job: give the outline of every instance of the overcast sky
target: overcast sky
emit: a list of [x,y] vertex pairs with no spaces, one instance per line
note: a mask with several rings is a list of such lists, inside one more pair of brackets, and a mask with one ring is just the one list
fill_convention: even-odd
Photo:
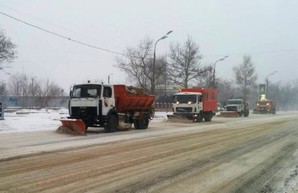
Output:
[[[115,52],[122,52],[128,47],[134,47],[142,40],[147,37],[155,41],[172,29],[173,31],[168,38],[159,42],[156,51],[158,55],[169,53],[168,45],[172,42],[178,42],[183,43],[189,35],[200,47],[201,53],[204,57],[202,61],[203,65],[213,64],[216,60],[228,55],[227,59],[216,64],[216,77],[234,80],[232,68],[242,62],[243,55],[250,55],[255,66],[258,76],[258,83],[263,83],[265,78],[272,72],[277,71],[277,73],[269,77],[270,81],[284,83],[298,79],[298,10],[298,0],[292,0],[155,0],[34,0],[0,0],[0,12],[4,13],[28,23],[69,38],[88,44]],[[116,62],[115,58],[119,55],[82,45],[62,38],[22,23],[4,15],[0,14],[0,26],[17,46],[18,58],[13,61],[7,71],[13,74],[17,72],[24,73],[42,79],[48,79],[53,80],[67,90],[73,83],[80,83],[89,80],[101,80],[107,82],[109,74],[112,83],[128,83],[125,74],[115,67]],[[0,80],[6,80],[9,76],[0,71]]]

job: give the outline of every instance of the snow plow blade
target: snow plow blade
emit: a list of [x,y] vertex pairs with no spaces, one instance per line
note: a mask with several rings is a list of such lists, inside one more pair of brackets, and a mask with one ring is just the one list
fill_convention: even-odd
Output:
[[223,111],[221,112],[220,113],[221,117],[239,117],[239,116],[238,112],[234,111]]
[[66,128],[77,134],[81,135],[85,135],[86,133],[87,128],[84,122],[80,119],[64,119],[60,120],[62,124],[62,127]]
[[192,123],[193,121],[193,120],[181,115],[167,115],[168,120],[167,121],[171,122],[175,122],[188,123]]

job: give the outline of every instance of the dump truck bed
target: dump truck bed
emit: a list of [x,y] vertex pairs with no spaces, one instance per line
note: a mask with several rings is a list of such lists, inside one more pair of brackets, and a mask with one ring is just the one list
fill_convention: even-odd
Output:
[[135,88],[135,90],[131,89],[130,91],[125,85],[114,85],[115,98],[116,104],[116,108],[118,112],[123,113],[133,111],[150,111],[154,109],[154,104],[155,96],[142,92],[142,90],[139,90]]

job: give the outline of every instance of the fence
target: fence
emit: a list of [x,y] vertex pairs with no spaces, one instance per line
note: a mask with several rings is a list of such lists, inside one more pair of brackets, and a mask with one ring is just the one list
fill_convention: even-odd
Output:
[[2,102],[0,102],[0,120],[3,120],[4,118],[4,105],[3,107]]
[[[7,96],[3,98],[5,102],[4,103],[5,105],[10,107],[27,108],[32,108],[51,107],[63,107],[67,108],[68,101],[68,97],[46,97],[48,98],[42,97],[21,97],[11,96]],[[173,104],[169,103],[156,102],[155,105],[155,111],[171,112],[172,110],[172,105]],[[4,109],[4,105],[2,105],[3,110]]]
[[4,102],[5,106],[13,107],[30,108],[36,108],[55,107],[67,107],[68,101],[68,97],[64,96],[58,97],[46,97],[22,96],[4,96],[6,97],[2,97]]
[[172,111],[172,104],[170,103],[155,103],[155,111],[162,111],[167,112]]

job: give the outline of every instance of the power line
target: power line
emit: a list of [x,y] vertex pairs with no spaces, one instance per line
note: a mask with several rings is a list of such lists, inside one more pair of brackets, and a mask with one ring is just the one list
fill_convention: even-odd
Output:
[[32,24],[29,23],[20,19],[14,17],[5,13],[1,12],[0,13],[1,14],[17,21],[25,24],[29,26],[40,30],[51,34],[67,40],[80,44],[86,46],[103,51],[108,52],[114,54],[126,56],[127,55],[119,52],[118,52],[110,50],[103,48],[98,47],[93,45],[82,42],[59,34],[40,27],[36,25]]
[[[58,25],[49,21],[42,19],[39,18],[28,14],[18,10],[12,8],[7,6],[0,3],[0,6],[5,7],[3,8],[8,9],[26,16],[34,19],[38,21],[40,21],[49,25],[53,26],[57,28],[59,28],[65,31],[77,34],[83,37],[88,37],[86,38],[91,39],[97,42],[105,43],[106,45],[106,43],[94,38],[95,37],[90,37],[90,35],[86,36],[86,34],[83,34],[79,33],[76,31],[65,28],[64,26]],[[111,44],[111,42],[109,42],[111,46],[112,45],[115,49],[115,45]]]

